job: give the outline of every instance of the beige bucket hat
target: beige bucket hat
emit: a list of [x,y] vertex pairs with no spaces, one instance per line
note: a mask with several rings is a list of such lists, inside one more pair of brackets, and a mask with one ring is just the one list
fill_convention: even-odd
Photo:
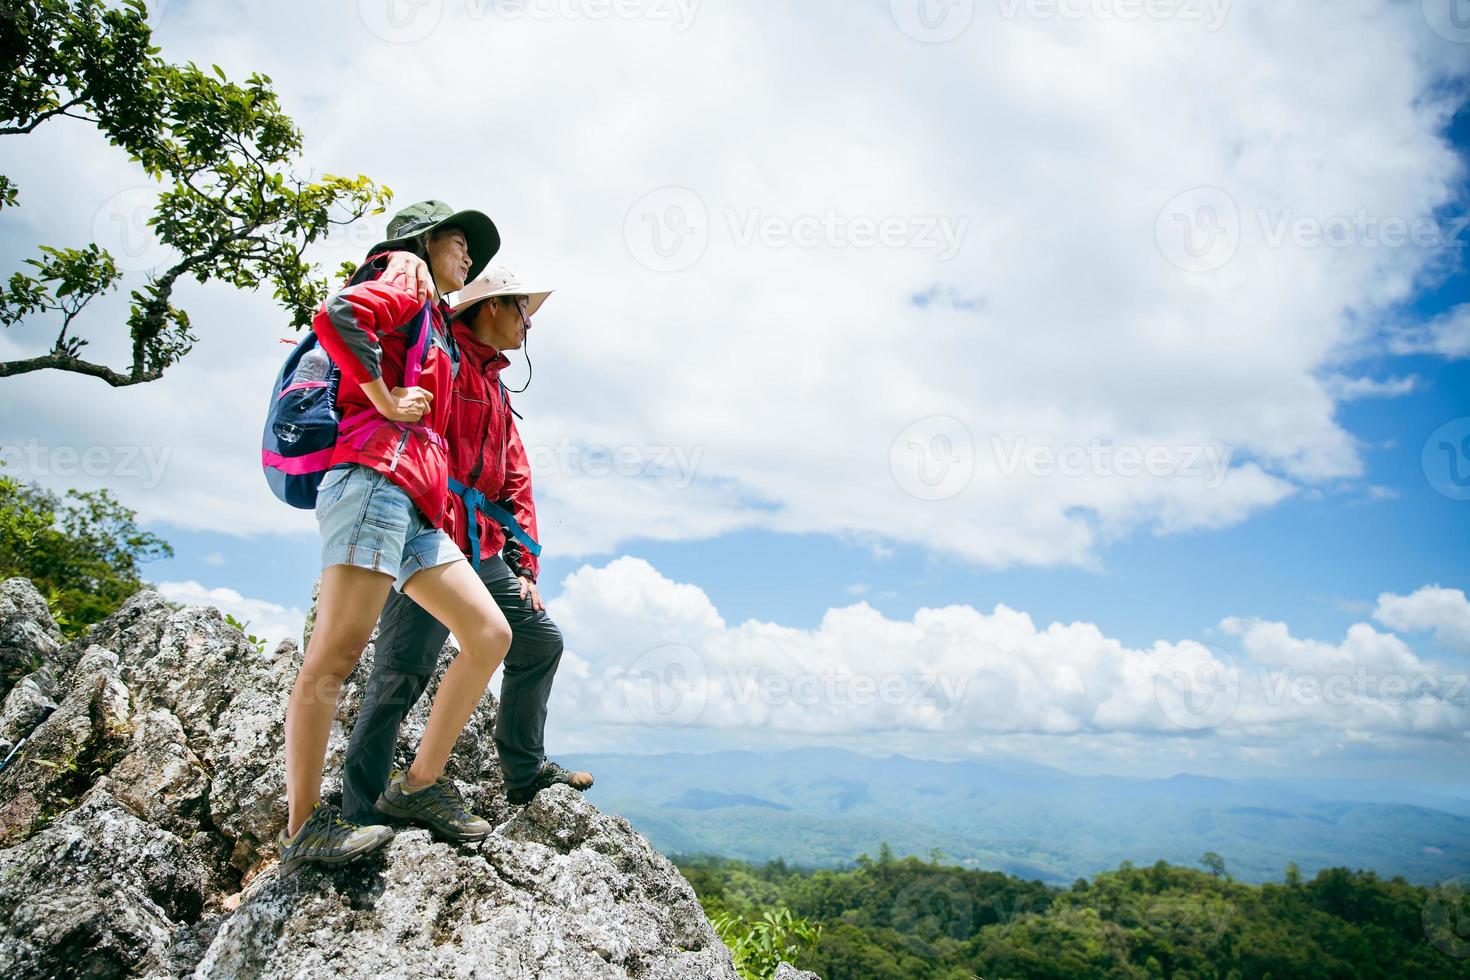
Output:
[[514,273],[502,266],[494,266],[470,282],[456,294],[451,305],[451,312],[457,316],[462,312],[488,298],[499,296],[517,296],[524,295],[528,297],[527,316],[533,316],[545,300],[554,290],[539,290],[524,285]]

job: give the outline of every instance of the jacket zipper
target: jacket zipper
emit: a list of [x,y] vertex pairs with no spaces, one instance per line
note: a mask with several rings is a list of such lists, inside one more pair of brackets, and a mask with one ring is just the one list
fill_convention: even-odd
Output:
[[[481,442],[478,448],[475,466],[465,484],[473,489],[483,470],[484,460],[483,451],[488,436],[488,425],[483,428]],[[494,402],[487,399],[486,404],[493,408]],[[502,402],[505,397],[501,394]]]

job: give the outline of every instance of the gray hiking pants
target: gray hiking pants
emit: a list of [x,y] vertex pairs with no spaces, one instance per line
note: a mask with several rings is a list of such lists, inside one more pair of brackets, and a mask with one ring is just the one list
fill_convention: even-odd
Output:
[[[343,783],[343,812],[348,821],[374,823],[380,819],[373,805],[386,787],[402,721],[426,689],[450,631],[400,591],[393,590],[381,614],[373,666],[346,753]],[[545,612],[532,609],[529,597],[521,599],[518,579],[500,556],[483,559],[478,573],[512,628],[512,641],[503,665],[500,702],[493,735],[507,789],[529,785],[544,761],[544,731],[549,695],[563,649],[562,634]]]

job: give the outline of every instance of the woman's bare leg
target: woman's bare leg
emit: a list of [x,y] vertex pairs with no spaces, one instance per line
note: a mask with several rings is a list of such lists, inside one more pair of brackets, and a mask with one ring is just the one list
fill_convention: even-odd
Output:
[[324,569],[318,598],[316,623],[288,702],[285,724],[287,793],[289,810],[287,834],[294,836],[319,801],[327,744],[342,684],[355,667],[383,607],[393,580],[387,574],[349,565],[335,565]]
[[506,656],[512,635],[506,618],[468,562],[455,562],[416,572],[403,587],[406,594],[453,633],[461,648],[441,679],[418,751],[406,777],[411,788],[433,784],[442,774],[454,744],[483,695],[493,674]]

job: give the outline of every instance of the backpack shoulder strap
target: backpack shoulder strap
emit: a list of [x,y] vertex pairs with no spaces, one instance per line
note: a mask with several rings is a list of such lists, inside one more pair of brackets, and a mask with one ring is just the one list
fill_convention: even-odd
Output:
[[412,387],[417,385],[424,365],[426,361],[433,331],[432,319],[433,301],[428,299],[419,313],[414,345],[407,354],[405,364],[404,387]]

